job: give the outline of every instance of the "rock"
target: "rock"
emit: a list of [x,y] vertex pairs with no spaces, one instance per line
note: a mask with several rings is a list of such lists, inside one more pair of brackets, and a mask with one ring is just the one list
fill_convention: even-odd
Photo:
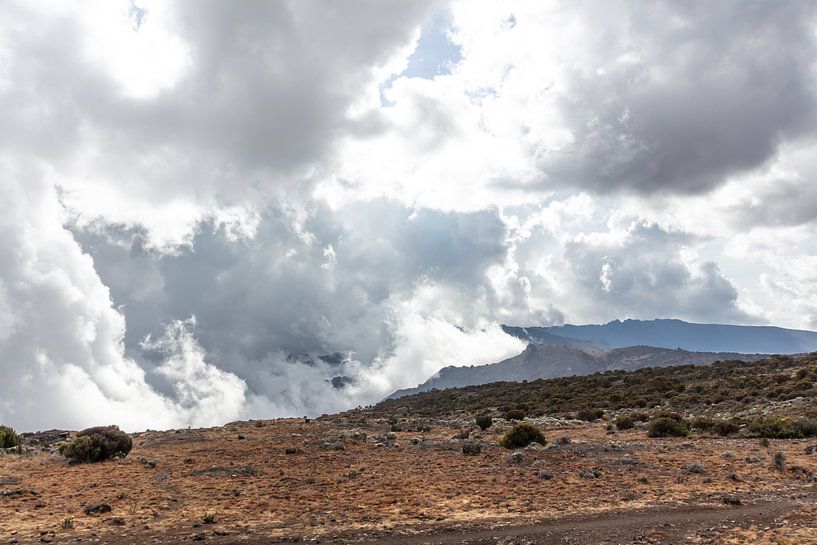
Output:
[[285,449],[285,454],[288,455],[295,455],[300,453],[300,449],[292,447],[290,447]]
[[602,474],[599,470],[583,470],[578,474],[582,478],[600,478]]
[[106,513],[111,511],[111,505],[104,503],[98,503],[100,504],[95,504],[88,506],[84,508],[84,513],[89,516],[93,515],[98,514]]
[[467,443],[463,444],[462,451],[464,455],[479,455],[481,452],[481,446],[478,444],[469,442],[465,442]]
[[105,522],[111,525],[116,526],[124,526],[126,523],[124,518],[120,517],[114,517],[107,519]]
[[526,451],[538,451],[545,450],[546,447],[537,442],[533,442],[526,446],[523,450]]
[[524,460],[524,456],[523,452],[519,451],[516,451],[511,454],[509,459],[510,463],[521,464]]
[[321,443],[321,447],[323,450],[340,451],[345,450],[345,445],[341,442],[332,442],[329,441]]
[[804,450],[805,454],[813,454],[817,453],[817,444],[813,445],[811,445],[806,447]]
[[538,471],[537,474],[538,477],[543,480],[550,480],[553,478],[553,474],[549,472],[545,471]]
[[623,449],[623,444],[618,441],[612,440],[609,442],[609,446],[611,449],[618,450]]
[[410,440],[411,444],[416,446],[421,444],[425,441],[425,437],[421,436],[417,436],[419,437],[414,437]]
[[734,454],[732,451],[728,451],[728,450],[721,453],[721,457],[725,459],[732,459],[734,458]]

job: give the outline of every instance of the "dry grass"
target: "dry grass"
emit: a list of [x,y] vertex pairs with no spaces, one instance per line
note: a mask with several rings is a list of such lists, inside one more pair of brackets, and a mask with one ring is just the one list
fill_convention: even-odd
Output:
[[[309,536],[363,529],[404,531],[431,524],[522,521],[664,505],[719,504],[724,493],[734,493],[746,501],[759,494],[792,494],[809,486],[790,472],[772,469],[772,453],[783,450],[789,464],[814,468],[814,456],[803,453],[808,441],[772,441],[770,448],[762,448],[756,440],[724,438],[649,439],[643,430],[628,430],[609,437],[600,423],[546,431],[550,439],[569,434],[572,444],[525,452],[523,464],[508,463],[508,451],[496,445],[484,446],[480,456],[462,456],[460,443],[450,440],[453,430],[440,426],[427,433],[421,447],[410,444],[416,433],[397,433],[399,448],[377,448],[370,439],[365,443],[346,442],[345,451],[322,450],[321,442],[334,439],[351,425],[343,422],[281,420],[264,424],[244,423],[221,428],[144,433],[134,440],[134,449],[125,460],[70,467],[54,454],[0,458],[0,476],[22,477],[20,485],[0,487],[11,490],[34,490],[33,494],[0,497],[0,541],[13,531],[20,542],[39,540],[41,532],[53,532],[60,543],[113,532],[136,536],[139,532],[193,530],[204,514],[212,513],[218,522],[214,526],[227,532],[275,537]],[[112,505],[112,512],[99,516],[85,516],[83,506],[102,502]],[[388,431],[387,422],[376,422],[363,428],[369,435]],[[701,475],[687,473],[683,465],[701,462],[707,471]],[[601,470],[601,478],[580,478],[580,470]],[[60,528],[66,517],[74,517],[74,527],[69,532]],[[554,476],[548,481],[537,476],[543,469]],[[125,526],[111,525],[111,517],[120,517]],[[494,442],[500,437],[489,430],[485,437]],[[758,463],[746,463],[748,456],[764,458]],[[287,447],[300,449],[298,454],[284,454]],[[720,456],[726,450],[734,452],[734,459]],[[611,438],[621,444],[610,448]]]

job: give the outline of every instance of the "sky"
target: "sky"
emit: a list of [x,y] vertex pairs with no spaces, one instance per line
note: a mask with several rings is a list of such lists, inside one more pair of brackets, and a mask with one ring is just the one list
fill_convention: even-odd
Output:
[[0,366],[0,422],[25,430],[117,424],[130,431],[219,424],[238,419],[321,414],[376,402],[398,388],[416,385],[444,366],[490,363],[521,352],[522,342],[503,334],[498,325],[553,325],[626,319],[677,318],[707,323],[762,324],[817,330],[817,89],[815,82],[817,3],[805,1],[611,2],[372,0],[330,1],[0,0]]

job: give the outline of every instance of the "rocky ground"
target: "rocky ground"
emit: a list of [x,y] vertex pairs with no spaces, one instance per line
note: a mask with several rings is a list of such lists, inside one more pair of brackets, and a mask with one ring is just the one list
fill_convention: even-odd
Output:
[[[315,421],[291,420],[241,422],[218,428],[144,433],[134,436],[134,449],[125,459],[71,467],[53,451],[60,432],[29,438],[28,454],[0,456],[0,543],[174,543],[192,541],[219,543],[283,543],[301,541],[332,543],[484,543],[501,544],[578,543],[693,543],[750,544],[817,543],[815,476],[817,457],[814,440],[772,440],[767,448],[756,439],[705,437],[652,439],[641,428],[610,433],[603,424],[540,418],[538,422],[550,444],[510,452],[495,443],[508,424],[500,422],[483,434],[463,426],[464,421],[412,420],[395,423],[380,419],[330,417]],[[463,455],[464,443],[478,446],[479,453]],[[784,467],[773,467],[774,454],[783,452]]]

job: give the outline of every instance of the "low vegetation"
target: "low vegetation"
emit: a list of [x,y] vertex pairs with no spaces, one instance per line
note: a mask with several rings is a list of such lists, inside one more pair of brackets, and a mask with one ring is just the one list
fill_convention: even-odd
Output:
[[59,452],[72,463],[90,463],[101,462],[119,456],[126,456],[132,448],[132,438],[115,426],[89,428],[78,433],[75,439],[60,445]]
[[508,449],[523,448],[535,442],[545,446],[546,442],[545,435],[536,427],[531,424],[525,423],[521,423],[516,425],[504,435],[504,436],[499,442],[500,445]]

